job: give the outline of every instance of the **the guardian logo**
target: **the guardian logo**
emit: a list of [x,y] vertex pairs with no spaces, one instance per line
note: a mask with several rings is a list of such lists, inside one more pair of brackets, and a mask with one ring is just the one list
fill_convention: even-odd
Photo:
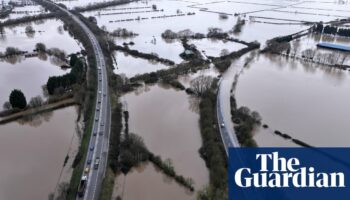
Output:
[[239,148],[229,148],[229,171],[228,175],[229,191],[229,200],[308,200],[312,199],[323,200],[337,199],[335,200],[349,200],[350,194],[350,148],[246,148],[243,147]]
[[260,167],[259,171],[254,173],[251,168],[240,168],[234,172],[234,180],[237,186],[244,188],[252,187],[261,188],[287,188],[291,187],[302,188],[334,188],[345,187],[345,174],[342,172],[334,172],[330,173],[317,171],[316,167],[303,167],[302,164],[298,158],[288,158],[280,157],[278,152],[273,152],[269,154],[256,154],[256,164]]

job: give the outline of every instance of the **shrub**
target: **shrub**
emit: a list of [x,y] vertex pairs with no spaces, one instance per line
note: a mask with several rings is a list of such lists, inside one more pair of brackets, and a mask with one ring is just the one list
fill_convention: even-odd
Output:
[[26,98],[25,97],[22,91],[16,89],[12,91],[9,98],[11,106],[13,107],[11,108],[17,108],[22,109],[26,108],[27,104]]

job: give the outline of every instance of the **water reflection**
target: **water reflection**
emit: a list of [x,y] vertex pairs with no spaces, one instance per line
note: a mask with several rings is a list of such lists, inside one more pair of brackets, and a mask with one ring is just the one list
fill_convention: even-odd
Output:
[[[240,76],[237,86],[236,93],[237,102],[239,106],[247,106],[253,110],[257,110],[261,115],[264,123],[268,124],[273,129],[288,133],[292,136],[314,146],[349,146],[349,137],[347,133],[350,128],[346,120],[350,117],[350,113],[346,111],[345,107],[349,107],[350,97],[348,92],[350,88],[350,78],[347,71],[337,69],[325,66],[307,63],[289,59],[279,56],[270,56],[260,55],[255,63]],[[277,142],[266,134],[266,130],[257,130],[255,138],[259,145],[264,146],[285,146],[284,142]],[[328,136],[332,133],[332,137]]]
[[[76,107],[69,107],[52,112],[46,113],[37,118],[36,117],[6,124],[0,126],[0,159],[3,161],[0,165],[0,199],[8,199],[25,200],[29,199],[42,200],[47,200],[48,194],[54,191],[67,153],[76,151],[78,145],[74,141],[74,147],[72,141],[75,136],[75,123],[77,116]],[[69,176],[66,172],[71,173],[71,168],[64,171],[61,178],[62,181],[69,181]],[[71,154],[67,165],[71,166],[73,159]]]
[[[129,130],[138,134],[143,137],[146,145],[153,153],[161,155],[162,159],[170,158],[173,162],[175,170],[186,177],[190,177],[194,180],[196,189],[200,189],[208,183],[208,172],[204,162],[200,157],[198,152],[202,142],[198,124],[199,120],[198,114],[193,111],[198,111],[198,100],[188,96],[184,91],[180,91],[170,88],[168,85],[156,84],[143,87],[135,93],[129,93],[122,97],[122,101],[126,101],[130,115],[129,122]],[[158,191],[155,186],[152,186],[152,192]],[[152,177],[144,181],[153,181]],[[158,199],[155,193],[152,199]],[[182,199],[175,196],[171,199]],[[189,199],[194,199],[194,195]],[[179,144],[182,147],[179,149]],[[138,192],[135,188],[137,194]]]

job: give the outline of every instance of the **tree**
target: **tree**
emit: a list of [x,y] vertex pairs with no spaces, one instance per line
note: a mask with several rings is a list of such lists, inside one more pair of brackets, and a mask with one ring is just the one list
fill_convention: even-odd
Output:
[[25,97],[22,91],[16,89],[12,91],[9,98],[11,106],[14,108],[24,109],[27,105],[27,102]]
[[46,48],[45,44],[41,43],[37,43],[36,46],[36,50],[39,52],[46,52]]
[[43,104],[43,100],[41,96],[37,96],[32,98],[31,99],[28,104],[28,105],[33,108],[41,106]]
[[78,58],[76,54],[72,54],[70,57],[70,66],[73,67],[78,59]]
[[202,95],[210,89],[212,85],[213,79],[211,76],[206,76],[202,75],[194,79],[190,82],[191,88],[194,91],[196,95],[200,96]]
[[30,25],[28,25],[27,27],[26,25],[25,32],[28,33],[34,33],[35,32],[34,28]]
[[6,110],[10,110],[12,107],[10,102],[6,101],[3,105],[3,109]]

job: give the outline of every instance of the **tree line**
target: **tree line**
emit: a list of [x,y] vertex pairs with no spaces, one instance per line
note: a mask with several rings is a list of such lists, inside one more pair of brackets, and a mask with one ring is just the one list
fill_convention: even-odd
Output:
[[318,23],[314,28],[314,31],[321,33],[333,35],[337,35],[345,37],[350,37],[350,29],[348,28],[340,28],[336,26],[328,25],[324,26],[322,23]]
[[71,72],[60,76],[55,76],[49,77],[48,82],[47,80],[46,86],[48,93],[51,95],[62,92],[66,91],[66,90],[71,88],[73,84],[80,83],[81,83],[85,80],[84,76],[85,72],[84,65],[83,61],[80,59],[74,54],[72,54],[70,60],[70,66],[72,67]]

